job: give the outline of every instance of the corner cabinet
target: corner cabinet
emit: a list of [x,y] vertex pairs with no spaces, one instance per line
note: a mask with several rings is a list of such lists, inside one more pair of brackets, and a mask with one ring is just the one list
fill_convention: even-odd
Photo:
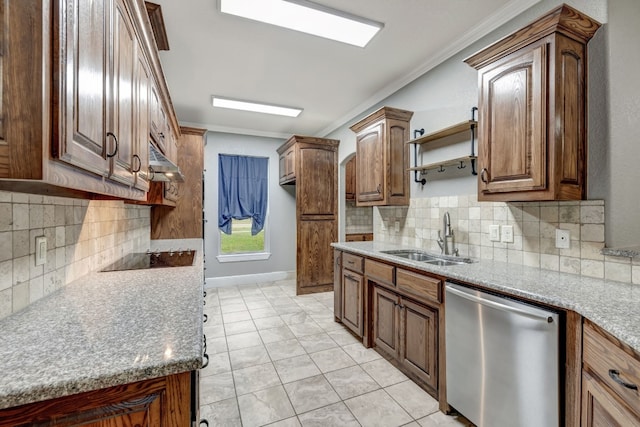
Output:
[[468,58],[464,61],[479,71],[478,199],[489,201],[579,200],[586,196],[586,157],[587,43],[599,27],[599,23],[567,5],[562,5],[529,25]]
[[410,132],[409,123],[414,112],[387,107],[383,107],[350,127],[356,134],[356,206],[409,206],[410,184],[408,171],[409,165],[409,147],[405,144],[409,139]]
[[148,187],[148,144],[150,140],[149,115],[151,86],[157,87],[161,102],[170,113],[165,119],[177,130],[177,121],[171,105],[144,2],[137,0],[98,0],[91,2],[68,0],[50,3],[31,0],[5,0],[5,7],[0,7],[0,21],[4,30],[0,36],[0,80],[0,189],[40,194],[90,198],[103,196],[140,201],[145,200]]
[[332,243],[338,240],[338,215],[337,211],[338,201],[338,140],[327,139],[295,135],[277,149],[280,158],[279,167],[280,184],[296,185],[296,203],[297,253],[296,269],[297,295],[333,290],[334,275],[334,266]]

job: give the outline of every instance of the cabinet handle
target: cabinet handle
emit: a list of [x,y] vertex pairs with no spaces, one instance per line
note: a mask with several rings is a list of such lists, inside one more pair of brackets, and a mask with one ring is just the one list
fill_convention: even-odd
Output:
[[140,172],[142,164],[140,157],[136,154],[135,155],[134,153],[133,158],[138,160],[138,164],[137,168],[133,170],[133,173],[137,173]]
[[163,132],[160,132],[159,135],[162,139],[165,139],[165,136]]
[[204,353],[203,355],[203,359],[204,361],[202,366],[201,369],[203,369],[207,367],[209,363],[209,357],[207,353]]
[[488,184],[488,178],[487,180],[488,170],[485,168],[484,167],[481,171],[480,176],[481,181],[485,183],[486,184]]
[[377,193],[380,194],[381,194],[381,184],[378,184],[377,189]]
[[207,419],[201,419],[199,423],[201,425],[199,426],[206,425],[204,426],[209,427],[209,423]]
[[107,158],[111,158],[115,156],[117,154],[119,147],[119,145],[118,140],[115,134],[111,132],[107,132],[107,136],[112,136],[115,141],[115,148],[112,154],[107,154]]
[[626,388],[633,390],[638,390],[638,386],[636,384],[628,383],[621,379],[619,375],[621,373],[617,370],[610,369],[608,372],[610,377],[617,383],[625,387]]
[[206,323],[208,320],[208,316],[205,312],[205,314],[203,314],[203,323]]

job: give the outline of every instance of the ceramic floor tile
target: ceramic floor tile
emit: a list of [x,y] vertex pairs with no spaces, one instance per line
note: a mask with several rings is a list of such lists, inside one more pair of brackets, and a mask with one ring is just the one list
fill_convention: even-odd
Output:
[[221,311],[223,315],[229,313],[245,311],[248,309],[244,303],[239,303],[237,304],[225,304],[221,305]]
[[262,341],[258,332],[249,332],[235,335],[227,336],[227,344],[230,352],[231,351],[243,348],[252,347],[258,345],[262,345]]
[[339,397],[332,388],[322,374],[314,377],[304,379],[290,383],[284,385],[286,391],[297,414],[306,412],[340,401]]
[[412,421],[414,422],[411,422],[402,426],[403,427],[420,427],[420,426],[416,421]]
[[290,324],[288,326],[292,333],[298,338],[303,336],[312,335],[318,334],[323,332],[323,329],[315,323],[312,319],[308,319],[308,320],[302,323],[298,323]]
[[237,295],[239,296],[228,297],[224,297],[220,298],[220,306],[233,305],[240,304],[244,304],[244,300],[241,295]]
[[210,355],[216,353],[227,352],[228,350],[227,342],[226,337],[222,337],[212,338],[207,335],[207,353]]
[[343,350],[359,364],[368,362],[382,358],[382,356],[372,348],[366,348],[360,343],[356,343],[344,346],[343,345]]
[[266,300],[252,301],[246,301],[245,303],[248,309],[250,310],[268,308],[272,308],[272,306],[270,302],[269,301],[265,299]]
[[473,425],[467,422],[463,418],[459,418],[455,416],[449,416],[439,411],[425,417],[417,420],[417,421],[421,427],[472,427]]
[[235,397],[211,404],[201,405],[200,410],[200,418],[208,421],[210,427],[242,427],[242,425],[238,408],[237,400]]
[[271,361],[264,345],[257,346],[240,349],[229,352],[229,356],[232,369],[236,370],[244,368],[267,363]]
[[301,414],[298,417],[303,427],[359,427],[360,425],[343,402],[339,402],[312,411]]
[[305,350],[300,344],[297,339],[289,339],[291,340],[279,341],[265,344],[270,357],[274,361],[292,357],[301,355],[305,354]]
[[333,320],[316,320],[316,323],[325,331],[329,332],[330,331],[334,331],[341,330],[345,327],[342,324],[332,319]]
[[238,311],[240,312],[227,313],[222,315],[224,324],[242,321],[252,320],[249,311]]
[[394,427],[403,425],[414,421],[409,414],[383,390],[378,390],[346,400],[345,403],[361,425],[364,427],[372,427],[377,426]]
[[287,340],[290,339],[295,338],[294,334],[291,331],[287,326],[282,326],[282,327],[260,330],[259,333],[264,343],[268,343]]
[[225,372],[231,372],[231,367],[228,352],[223,352],[219,353],[208,353],[209,359],[209,363],[206,368],[202,368],[200,371],[200,376],[203,377],[219,374]]
[[310,354],[310,356],[322,372],[324,373],[352,366],[356,364],[341,348],[334,348]]
[[343,346],[353,344],[361,341],[346,330],[344,326],[338,330],[328,331],[327,333],[339,346]]
[[292,304],[294,305],[274,305],[273,307],[276,312],[280,315],[283,316],[301,313],[304,313],[303,309],[296,304]]
[[256,327],[253,321],[250,320],[246,321],[242,321],[224,324],[224,330],[227,336],[243,333],[249,332],[256,331]]
[[311,358],[307,354],[284,359],[273,362],[276,370],[283,384],[314,376],[318,375],[321,373]]
[[324,374],[326,378],[333,387],[340,397],[344,400],[376,390],[380,388],[377,382],[372,378],[359,366],[355,366],[346,368]]
[[291,306],[296,305],[294,299],[288,297],[283,295],[274,299],[269,300],[273,306]]
[[282,320],[288,325],[307,322],[308,321],[313,321],[310,314],[306,313],[299,308],[299,311],[287,314],[281,314]]
[[256,319],[272,317],[277,316],[278,314],[274,308],[269,307],[267,308],[254,309],[250,310],[250,313],[253,319]]
[[389,362],[383,358],[368,362],[360,365],[381,387],[385,387],[405,381],[408,379],[405,375],[396,368]]
[[234,397],[236,396],[233,377],[231,372],[228,372],[220,374],[200,378],[200,400],[201,404],[209,404]]
[[263,389],[275,386],[281,384],[280,380],[272,363],[269,363],[232,371],[235,383],[236,391],[238,396]]
[[408,380],[385,388],[385,391],[395,399],[415,420],[426,416],[439,410],[439,406],[438,401],[431,396],[411,380]]
[[336,348],[337,344],[325,333],[320,333],[322,334],[317,334],[299,337],[298,339],[300,343],[308,353],[312,353],[332,348]]
[[301,427],[301,425],[297,417],[293,416],[295,417],[288,418],[271,424],[266,425],[265,427]]
[[254,323],[258,330],[269,329],[273,328],[286,326],[286,325],[279,316],[272,316],[274,317],[269,317],[254,319]]
[[285,391],[281,385],[268,388],[239,396],[238,401],[243,427],[249,427],[260,426],[289,418],[295,415],[294,411]]
[[216,338],[225,337],[225,328],[222,323],[217,325],[207,323],[203,327],[203,332],[207,337],[208,338]]

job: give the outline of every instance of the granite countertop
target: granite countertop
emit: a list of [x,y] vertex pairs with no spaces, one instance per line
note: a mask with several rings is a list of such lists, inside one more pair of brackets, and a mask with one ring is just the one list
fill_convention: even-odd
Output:
[[153,378],[199,369],[202,363],[203,277],[202,239],[181,240],[152,242],[152,249],[197,249],[194,266],[113,272],[92,273],[33,303],[23,310],[0,321],[0,409]]
[[367,242],[332,243],[335,248],[388,261],[454,279],[536,301],[541,303],[574,311],[589,319],[640,353],[640,286],[626,283],[598,279],[495,261],[480,260],[476,263],[442,267],[385,254],[379,251],[398,249],[416,249],[409,247],[373,241]]

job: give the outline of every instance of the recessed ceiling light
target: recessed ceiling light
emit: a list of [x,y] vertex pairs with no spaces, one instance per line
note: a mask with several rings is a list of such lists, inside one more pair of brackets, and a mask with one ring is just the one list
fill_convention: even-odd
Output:
[[304,110],[299,108],[279,106],[275,105],[252,102],[219,97],[214,95],[212,98],[212,105],[216,107],[232,109],[255,112],[293,117],[296,117]]
[[383,24],[327,7],[305,0],[220,0],[220,8],[221,12],[243,17],[254,20],[283,27],[361,47],[365,46],[383,26]]

